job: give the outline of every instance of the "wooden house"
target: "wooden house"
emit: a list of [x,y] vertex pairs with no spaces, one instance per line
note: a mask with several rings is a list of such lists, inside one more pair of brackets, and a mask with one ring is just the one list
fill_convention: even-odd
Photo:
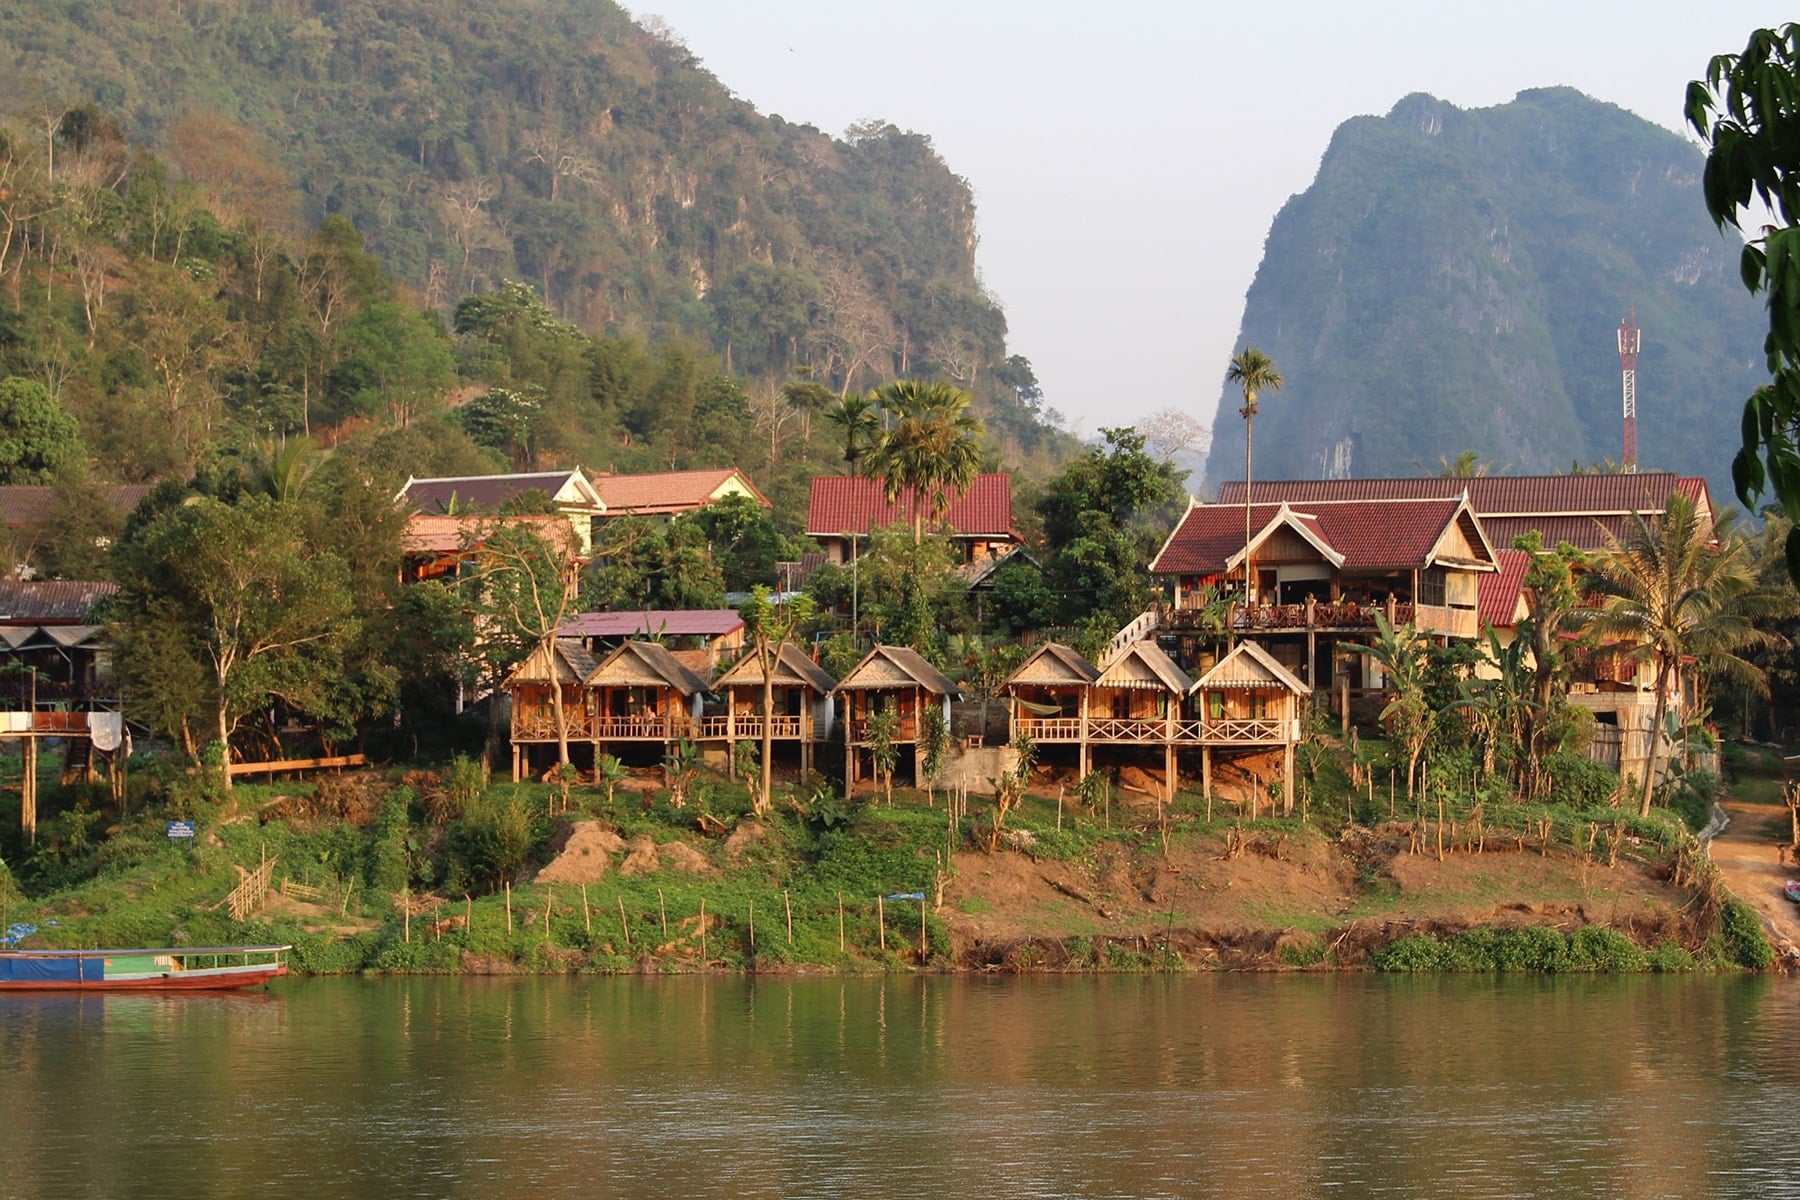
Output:
[[[591,745],[595,738],[595,710],[585,682],[596,666],[594,659],[578,641],[558,637],[552,646],[539,646],[511,672],[503,685],[511,697],[512,778],[517,781],[553,763],[559,737],[554,698],[560,691],[568,742]],[[551,758],[545,763],[542,747],[549,746]]]
[[949,729],[951,701],[961,695],[953,682],[912,649],[906,647],[878,645],[837,685],[837,692],[842,698],[846,748],[846,792],[857,782],[868,746],[869,718],[879,711],[892,710],[898,713],[898,724],[894,737],[895,744],[917,746],[926,709],[939,706]]
[[1025,736],[1036,742],[1080,742],[1087,715],[1087,700],[1090,689],[1099,676],[1099,669],[1073,649],[1057,642],[1043,643],[998,689],[1009,697],[1009,742]]
[[577,470],[450,477],[409,478],[394,499],[412,511],[427,515],[495,515],[522,501],[530,492],[541,493],[570,523],[582,556],[591,552],[594,521],[606,514],[606,504],[583,471]]
[[[772,667],[773,701],[769,735],[778,743],[798,744],[802,775],[811,770],[815,743],[829,740],[833,732],[835,680],[795,645],[785,642]],[[713,691],[725,695],[725,714],[707,716],[703,722],[703,737],[724,740],[729,744],[742,740],[760,740],[763,734],[764,673],[756,653],[749,652],[715,681]]]
[[1294,748],[1302,738],[1302,703],[1311,690],[1255,641],[1243,641],[1198,680],[1192,689],[1192,722],[1183,721],[1178,736],[1197,741],[1201,747],[1203,791],[1211,797],[1214,755],[1221,751],[1281,751],[1285,801],[1291,809],[1294,792]]
[[662,743],[664,748],[683,740],[698,740],[702,734],[701,720],[708,683],[663,645],[646,641],[628,641],[611,650],[585,678],[595,710],[593,735],[596,745],[611,743]]
[[604,519],[639,516],[665,521],[673,515],[696,512],[731,495],[744,497],[766,509],[773,506],[740,468],[728,467],[629,475],[594,473],[591,480],[604,505]]
[[[882,481],[858,476],[819,476],[812,478],[805,534],[818,540],[832,563],[843,564],[852,560],[855,543],[868,537],[872,530],[897,525],[911,525],[914,515],[914,492],[903,488],[895,499],[888,499]],[[1023,541],[1013,524],[1010,474],[988,473],[979,475],[969,488],[953,495],[942,520],[932,525],[931,531],[944,533],[958,546],[963,563],[998,557]]]

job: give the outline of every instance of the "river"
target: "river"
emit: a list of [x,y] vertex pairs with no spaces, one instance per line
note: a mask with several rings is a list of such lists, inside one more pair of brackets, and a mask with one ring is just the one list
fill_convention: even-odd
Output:
[[279,981],[268,993],[210,997],[0,997],[4,1148],[0,1197],[243,1197],[831,1197],[953,1200],[963,1197],[1800,1197],[1800,984],[1780,978],[1659,977],[1546,978],[1199,975],[1100,977],[321,979]]

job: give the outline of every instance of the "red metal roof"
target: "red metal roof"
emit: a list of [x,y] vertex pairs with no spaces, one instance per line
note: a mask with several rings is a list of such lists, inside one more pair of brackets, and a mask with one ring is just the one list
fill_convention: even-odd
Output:
[[[806,532],[813,537],[837,537],[847,533],[861,535],[875,528],[912,522],[912,489],[903,489],[895,502],[887,502],[881,481],[856,476],[819,476],[812,478]],[[1017,539],[1013,529],[1010,475],[1003,473],[981,474],[970,488],[953,499],[942,524],[955,536]]]
[[[1431,552],[1461,508],[1459,499],[1369,500],[1320,504],[1289,510],[1289,517],[1343,556],[1342,570],[1355,571],[1414,568],[1427,565]],[[1193,505],[1149,568],[1159,574],[1223,574],[1230,559],[1244,547],[1244,508],[1240,505]],[[1281,504],[1254,504],[1250,521],[1257,537],[1282,513]]]
[[606,506],[608,516],[629,515],[663,515],[699,509],[712,502],[721,488],[734,478],[739,479],[761,505],[770,508],[770,503],[743,472],[734,467],[628,475],[596,474],[591,477]]
[[559,636],[583,638],[678,636],[723,637],[743,628],[744,622],[736,610],[646,610],[582,613],[558,631]]
[[1528,552],[1510,549],[1498,549],[1496,553],[1499,567],[1498,572],[1481,575],[1478,582],[1478,619],[1484,625],[1491,625],[1498,629],[1514,626],[1525,577],[1529,569],[1532,557]]

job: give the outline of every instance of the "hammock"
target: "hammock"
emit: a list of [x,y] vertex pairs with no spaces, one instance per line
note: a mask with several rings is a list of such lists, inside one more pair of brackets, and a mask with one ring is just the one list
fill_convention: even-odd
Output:
[[1024,710],[1038,717],[1054,718],[1063,715],[1063,711],[1060,706],[1035,703],[1016,698],[1014,702]]

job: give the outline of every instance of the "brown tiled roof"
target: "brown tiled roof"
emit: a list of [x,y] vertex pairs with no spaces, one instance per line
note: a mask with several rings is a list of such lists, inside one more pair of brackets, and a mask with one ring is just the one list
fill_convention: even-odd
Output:
[[592,475],[592,482],[604,501],[608,516],[635,515],[662,515],[697,510],[712,502],[715,493],[736,476],[764,508],[771,505],[742,471],[732,468],[662,472],[630,475],[600,474]]
[[[0,487],[0,523],[9,528],[22,529],[40,528],[50,520],[55,510],[56,489],[48,486],[8,485]],[[92,493],[104,498],[117,516],[122,517],[130,513],[152,489],[151,485],[102,485],[92,489]]]
[[115,583],[100,581],[30,581],[9,580],[0,582],[0,625],[82,624],[97,602],[119,591]]
[[1496,628],[1511,628],[1514,624],[1525,577],[1529,569],[1532,557],[1528,552],[1505,548],[1496,550],[1499,571],[1482,575],[1478,582],[1478,619],[1484,625],[1491,625]]
[[[1341,569],[1353,571],[1421,567],[1427,565],[1434,547],[1462,508],[1461,499],[1367,500],[1315,504],[1308,508],[1286,509],[1285,518],[1308,531],[1342,557]],[[1149,568],[1159,574],[1223,574],[1230,560],[1244,549],[1244,508],[1216,503],[1191,507]],[[1253,504],[1250,517],[1256,541],[1285,511],[1282,504]]]
[[883,688],[909,684],[916,684],[935,694],[956,696],[960,694],[953,682],[910,647],[878,645],[838,683],[838,690]]
[[[904,488],[894,502],[887,501],[881,481],[855,476],[817,476],[812,479],[806,528],[808,536],[828,538],[848,534],[865,535],[873,528],[911,523],[913,490]],[[942,523],[953,535],[967,537],[1017,538],[1013,529],[1010,475],[1003,473],[980,474],[968,490],[953,498]]]

